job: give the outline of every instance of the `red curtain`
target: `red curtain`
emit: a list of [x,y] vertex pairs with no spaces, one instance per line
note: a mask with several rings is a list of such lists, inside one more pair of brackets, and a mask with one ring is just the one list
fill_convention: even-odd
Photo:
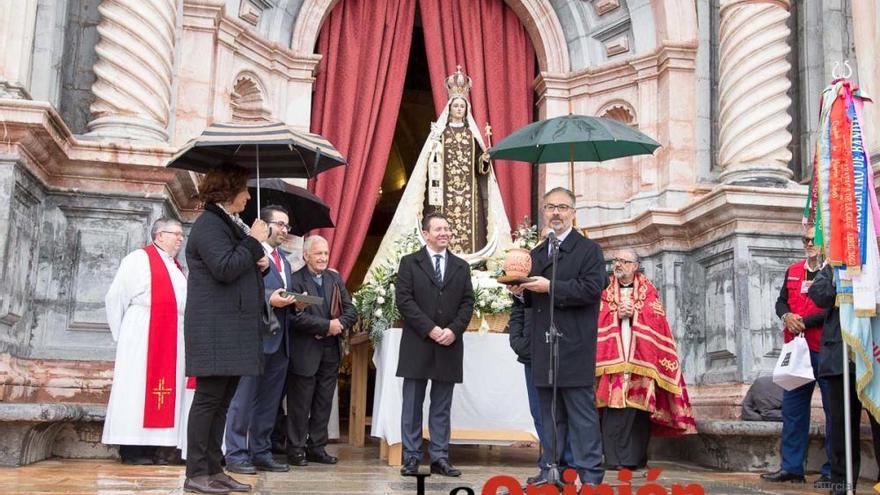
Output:
[[[501,0],[419,0],[428,63],[435,106],[438,115],[447,101],[445,78],[454,72],[458,64],[473,81],[470,96],[474,117],[485,139],[485,125],[488,120],[492,127],[492,142],[496,143],[514,131],[532,121],[534,101],[533,84],[535,73],[535,51],[519,17]],[[497,161],[494,168],[510,223],[514,229],[531,210],[531,166],[522,162]]]
[[336,268],[346,278],[350,274],[367,233],[390,151],[402,96],[413,30],[416,0],[343,0],[336,6],[325,21],[318,39],[317,52],[322,55],[316,82],[312,108],[311,131],[327,137],[347,159],[349,164],[323,173],[310,183],[310,188],[330,205],[336,229],[324,229],[319,233],[328,239],[331,251],[330,266]]

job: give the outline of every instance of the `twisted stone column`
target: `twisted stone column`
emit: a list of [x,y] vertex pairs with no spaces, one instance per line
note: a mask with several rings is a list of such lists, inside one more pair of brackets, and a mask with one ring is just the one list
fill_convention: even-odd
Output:
[[786,25],[789,14],[789,0],[721,0],[720,13],[719,83],[720,117],[719,156],[722,182],[764,185],[787,184],[793,175],[787,166],[793,157],[788,148],[793,136],[787,129],[791,121],[788,111],[791,101],[787,94],[791,83],[788,76],[790,65],[786,58],[790,50],[787,40],[790,31]]
[[94,67],[96,81],[91,87],[96,99],[91,106],[92,120],[88,123],[89,135],[147,141],[168,141],[167,129],[170,114],[172,75],[177,8],[174,0],[103,0],[98,9],[103,18],[97,29],[100,36],[96,49],[98,59]]

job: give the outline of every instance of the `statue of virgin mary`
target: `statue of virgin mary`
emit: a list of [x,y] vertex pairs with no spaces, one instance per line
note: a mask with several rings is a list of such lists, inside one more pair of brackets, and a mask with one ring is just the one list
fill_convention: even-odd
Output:
[[438,210],[449,219],[453,234],[449,250],[472,264],[477,264],[504,250],[511,245],[510,225],[505,212],[500,191],[481,134],[471,112],[468,97],[472,82],[470,78],[463,74],[459,65],[457,72],[446,79],[448,101],[437,121],[431,124],[431,132],[422,149],[387,232],[369,269],[385,263],[401,240],[415,231],[421,236],[420,221],[425,213]]

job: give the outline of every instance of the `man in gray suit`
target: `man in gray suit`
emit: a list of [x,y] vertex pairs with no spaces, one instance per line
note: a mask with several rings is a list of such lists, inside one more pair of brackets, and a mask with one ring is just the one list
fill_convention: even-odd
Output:
[[291,268],[279,246],[286,240],[289,227],[289,215],[282,206],[267,206],[260,211],[260,218],[269,225],[270,235],[263,244],[269,263],[269,269],[264,275],[264,283],[269,303],[273,306],[280,328],[273,334],[263,338],[263,349],[265,365],[264,374],[257,376],[243,376],[240,380],[228,411],[225,439],[225,458],[228,471],[241,474],[255,474],[259,471],[287,472],[289,468],[288,464],[275,462],[272,456],[270,438],[282,393],[288,365],[289,349],[287,334],[287,322],[288,306],[294,302],[294,297],[282,297],[282,292],[289,286],[291,279]]
[[423,248],[402,258],[399,266],[396,289],[397,307],[404,321],[398,364],[397,376],[404,378],[402,416],[401,420],[404,463],[400,474],[407,476],[416,474],[422,457],[423,404],[428,380],[432,380],[429,417],[431,472],[447,476],[460,476],[461,472],[448,461],[448,449],[450,434],[450,414],[454,384],[463,382],[463,336],[473,312],[474,300],[469,264],[447,250],[452,233],[448,220],[440,213],[430,213],[422,219],[422,232],[427,244]]

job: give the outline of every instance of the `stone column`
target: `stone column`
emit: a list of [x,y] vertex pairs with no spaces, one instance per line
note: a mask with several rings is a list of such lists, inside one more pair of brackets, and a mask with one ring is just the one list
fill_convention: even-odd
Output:
[[29,93],[34,37],[36,21],[37,0],[18,0],[13,2],[4,2],[3,7],[0,11],[0,64],[0,98],[23,98],[30,99]]
[[98,9],[102,17],[98,30],[100,38],[96,48],[98,59],[94,67],[96,80],[92,87],[96,99],[91,106],[92,119],[88,124],[88,135],[100,137],[163,142],[168,140],[167,128],[171,109],[171,94],[177,8],[175,0],[103,0]]
[[877,107],[880,103],[880,63],[877,59],[877,49],[880,43],[880,3],[854,1],[852,5],[852,16],[858,71],[858,81],[861,88],[869,96],[873,98],[875,103],[865,105],[865,116],[869,129],[867,146],[874,164],[880,162],[880,111]]
[[721,0],[720,10],[719,77],[720,121],[719,150],[722,182],[756,185],[786,185],[793,175],[788,166],[792,158],[789,146],[793,138],[787,128],[791,121],[788,110],[791,104],[787,92],[791,84],[789,77],[790,65],[786,58],[790,50],[787,40],[790,32],[786,24],[789,14],[790,0]]

